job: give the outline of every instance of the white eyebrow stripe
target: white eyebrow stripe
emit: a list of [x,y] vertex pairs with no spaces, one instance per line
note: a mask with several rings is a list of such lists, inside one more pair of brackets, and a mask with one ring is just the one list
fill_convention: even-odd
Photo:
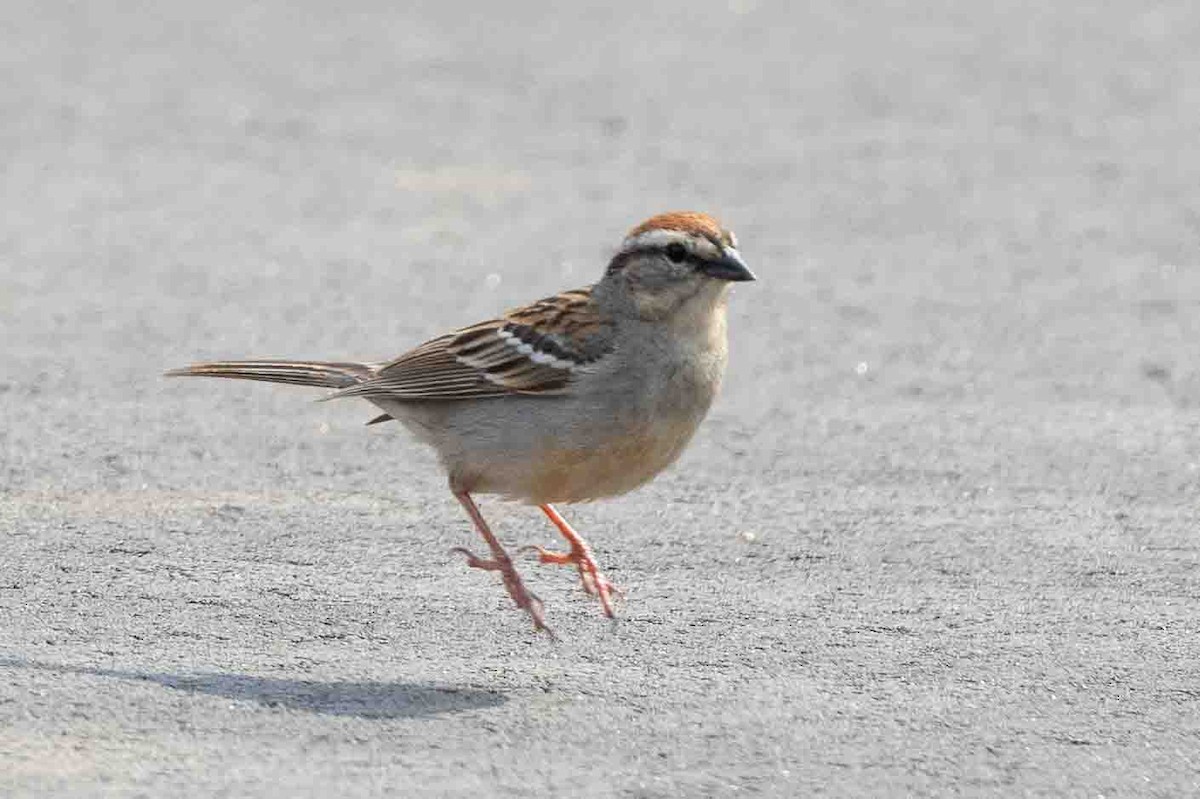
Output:
[[676,242],[687,244],[692,237],[681,231],[666,229],[653,229],[626,240],[624,250],[639,247],[664,246],[669,243]]
[[684,245],[689,251],[703,256],[714,257],[722,255],[722,249],[705,238],[682,231],[667,229],[653,229],[626,240],[622,249],[627,251],[635,249],[664,247],[669,244],[676,243]]

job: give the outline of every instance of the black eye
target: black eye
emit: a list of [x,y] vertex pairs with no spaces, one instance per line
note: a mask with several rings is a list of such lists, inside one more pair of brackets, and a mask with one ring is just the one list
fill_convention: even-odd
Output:
[[687,257],[687,249],[680,243],[674,242],[667,245],[664,251],[668,259],[675,263],[682,263]]

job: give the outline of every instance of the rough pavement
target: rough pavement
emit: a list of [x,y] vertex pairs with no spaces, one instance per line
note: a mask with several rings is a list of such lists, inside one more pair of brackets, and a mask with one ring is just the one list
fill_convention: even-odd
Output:
[[[9,0],[0,30],[0,411],[0,794],[7,796],[577,796],[878,795],[1179,796],[1200,793],[1200,13],[1194,3],[692,3],[133,3]],[[309,402],[318,393],[292,387],[159,379],[161,369],[208,357],[388,357],[444,329],[594,278],[621,232],[652,212],[684,206],[713,211],[734,227],[761,282],[736,291],[727,390],[683,462],[648,488],[620,500],[566,509],[629,598],[611,628],[566,571],[524,566],[564,641],[537,638],[491,575],[468,571],[448,549],[475,541],[429,456],[392,425],[364,428],[366,405]],[[510,544],[552,543],[553,531],[535,510],[488,501],[484,509]]]

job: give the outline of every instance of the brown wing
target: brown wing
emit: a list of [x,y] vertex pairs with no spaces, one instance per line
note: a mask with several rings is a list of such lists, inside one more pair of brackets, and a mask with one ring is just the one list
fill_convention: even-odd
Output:
[[511,311],[500,318],[483,322],[432,340],[379,368],[370,380],[331,395],[330,399],[350,396],[403,399],[460,399],[501,396],[515,393],[548,395],[567,391],[574,372],[612,351],[612,330],[592,301],[590,287],[563,293]]

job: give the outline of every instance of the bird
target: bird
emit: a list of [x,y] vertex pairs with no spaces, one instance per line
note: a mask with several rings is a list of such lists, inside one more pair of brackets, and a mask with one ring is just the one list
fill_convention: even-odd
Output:
[[513,560],[484,518],[474,496],[495,495],[539,507],[565,540],[566,552],[526,546],[541,563],[575,567],[584,592],[597,597],[605,616],[615,618],[613,599],[621,592],[603,575],[589,545],[554,507],[621,495],[643,485],[678,459],[712,405],[727,365],[727,302],[732,284],[757,279],[741,256],[735,235],[707,213],[674,211],[653,216],[628,231],[595,284],[554,295],[427,341],[391,360],[378,362],[255,360],[198,363],[166,372],[166,376],[199,376],[263,381],[335,389],[322,399],[364,398],[383,412],[366,424],[397,421],[435,452],[451,489],[490,551],[486,557],[458,547],[469,567],[498,573],[512,602],[529,616],[536,631],[555,636],[546,620],[544,602],[528,589]]

